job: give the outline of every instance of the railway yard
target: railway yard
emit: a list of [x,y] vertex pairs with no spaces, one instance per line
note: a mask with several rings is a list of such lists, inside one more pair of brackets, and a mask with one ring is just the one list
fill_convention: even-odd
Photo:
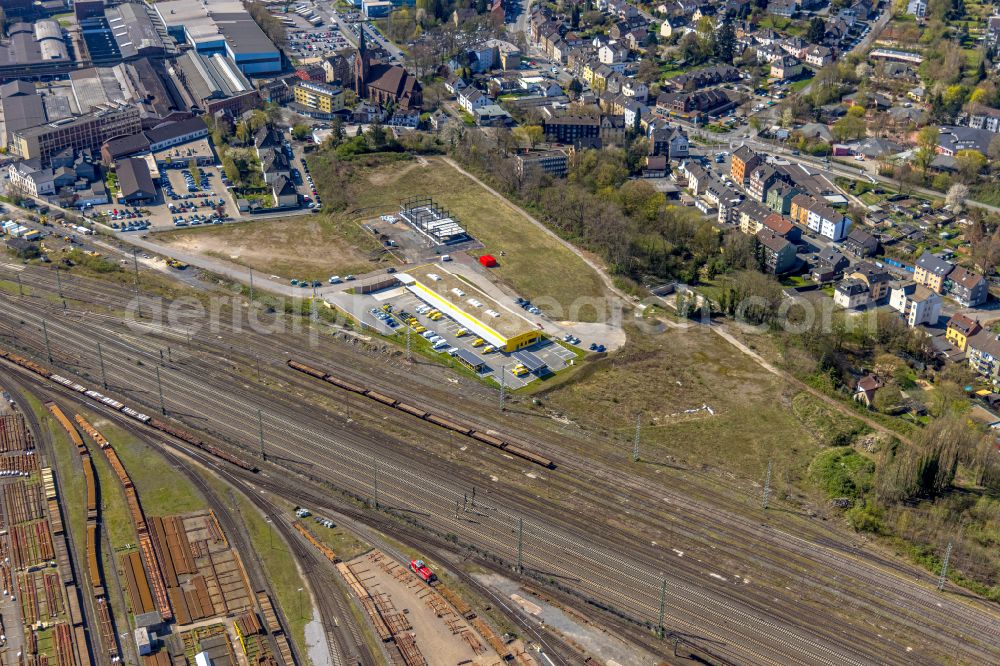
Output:
[[[986,601],[954,594],[942,595],[915,569],[795,511],[763,513],[750,508],[746,495],[688,470],[663,468],[645,475],[622,473],[626,460],[588,446],[589,434],[551,419],[534,418],[516,404],[500,415],[494,389],[427,363],[413,363],[353,334],[259,333],[245,323],[244,307],[224,307],[216,331],[197,333],[123,315],[135,293],[131,287],[53,271],[38,267],[1,265],[0,385],[18,384],[44,402],[78,450],[82,473],[94,488],[91,456],[104,456],[118,477],[139,539],[135,549],[106,552],[97,495],[87,498],[87,528],[81,536],[89,558],[74,577],[58,502],[58,488],[35,453],[30,420],[19,412],[2,417],[22,424],[0,439],[0,464],[28,475],[2,477],[6,534],[0,538],[15,570],[68,555],[66,564],[36,572],[0,570],[5,579],[16,580],[24,626],[49,615],[45,630],[24,632],[24,646],[60,665],[82,652],[77,627],[88,622],[92,654],[136,660],[131,622],[152,612],[174,623],[165,645],[173,658],[231,650],[236,664],[266,652],[274,662],[301,658],[275,617],[290,609],[266,611],[263,576],[230,505],[176,516],[144,517],[141,499],[110,444],[80,411],[89,410],[154,443],[171,465],[191,459],[243,492],[288,542],[306,576],[322,622],[330,663],[494,663],[493,656],[535,663],[523,642],[505,643],[496,630],[436,589],[416,585],[390,543],[341,563],[310,540],[276,498],[328,515],[341,514],[450,563],[460,576],[459,557],[513,576],[577,607],[666,663],[854,664],[997,663],[1000,659],[1000,613]],[[556,633],[511,613],[520,634],[554,663],[579,663],[578,655]],[[104,620],[100,592],[113,585],[123,589],[133,613]],[[89,581],[88,589],[74,624],[72,581]],[[174,303],[189,323],[198,321],[199,303]],[[465,576],[463,583],[485,599],[490,594]],[[145,296],[139,308],[152,313],[159,303]],[[436,661],[428,645],[440,646],[448,661]],[[15,618],[2,610],[10,642]],[[15,276],[31,289],[19,296]],[[247,649],[238,637],[258,636]],[[255,311],[258,322],[278,316]],[[146,663],[171,663],[153,655]]]

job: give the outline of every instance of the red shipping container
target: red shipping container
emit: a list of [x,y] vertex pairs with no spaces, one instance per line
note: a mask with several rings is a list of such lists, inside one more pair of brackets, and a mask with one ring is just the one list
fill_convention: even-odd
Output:
[[491,268],[497,266],[498,264],[496,260],[492,255],[487,254],[479,257],[479,262],[485,267]]

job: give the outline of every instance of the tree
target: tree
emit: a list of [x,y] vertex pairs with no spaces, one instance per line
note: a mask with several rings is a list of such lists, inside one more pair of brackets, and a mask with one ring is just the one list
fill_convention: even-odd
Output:
[[826,34],[826,28],[825,23],[821,17],[814,17],[809,24],[806,35],[806,40],[811,43],[818,44],[822,42]]
[[713,46],[713,51],[716,58],[723,63],[731,63],[734,57],[736,48],[736,38],[734,29],[728,20],[722,23],[722,25],[714,35]]
[[293,127],[291,131],[293,138],[300,140],[304,140],[310,136],[311,132],[309,126],[303,123],[298,123]]
[[241,145],[246,144],[249,140],[251,133],[249,125],[246,121],[241,121],[237,123],[236,130],[236,137]]
[[544,137],[544,132],[542,127],[537,125],[523,125],[514,128],[513,133],[521,144],[528,149],[533,149],[537,144],[541,142]]
[[923,179],[926,180],[928,170],[931,163],[937,155],[937,148],[939,144],[940,130],[934,126],[927,126],[920,130],[917,139],[917,149],[914,154],[914,159],[917,165],[921,170]]
[[968,186],[962,183],[954,183],[949,189],[946,196],[946,205],[956,213],[961,211],[964,207],[965,202],[969,195],[969,190]]
[[991,160],[996,161],[1000,161],[1000,134],[996,135],[998,136],[993,137],[989,145],[988,150],[988,155]]
[[580,10],[578,4],[574,4],[572,8],[571,15],[571,26],[574,30],[579,27],[580,19]]
[[195,184],[200,183],[201,179],[201,173],[196,160],[195,159],[191,159],[188,164],[188,168],[191,174],[193,180]]
[[974,182],[986,166],[988,162],[986,157],[982,153],[977,150],[972,149],[958,150],[955,156],[957,170],[964,181],[968,183]]
[[866,125],[864,119],[855,115],[849,113],[836,121],[832,127],[832,133],[835,139],[842,142],[847,140],[864,138],[866,134]]
[[386,142],[386,130],[380,121],[377,118],[369,127],[367,137],[371,145],[374,149],[378,150],[384,147]]
[[239,184],[241,180],[241,173],[234,159],[229,155],[227,154],[223,156],[222,161],[223,170],[228,180],[235,186]]

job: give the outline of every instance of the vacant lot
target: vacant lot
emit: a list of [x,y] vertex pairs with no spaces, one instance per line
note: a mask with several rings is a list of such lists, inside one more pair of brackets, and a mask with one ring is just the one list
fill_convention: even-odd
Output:
[[156,234],[156,240],[183,250],[233,262],[270,275],[277,275],[285,279],[324,280],[334,274],[364,273],[376,269],[386,260],[378,251],[378,244],[355,224],[331,214],[315,214],[306,216],[202,227]]
[[671,329],[659,335],[628,330],[628,344],[616,355],[583,369],[574,379],[543,394],[546,405],[581,424],[606,434],[594,438],[594,446],[630,447],[638,414],[642,415],[642,458],[648,462],[706,464],[746,478],[762,479],[769,459],[774,460],[776,472],[792,484],[801,480],[814,456],[829,442],[847,443],[853,434],[862,430],[809,395],[788,387],[719,337],[704,328],[696,327],[684,330]]
[[[333,164],[326,153],[311,157],[310,164],[324,201],[331,201],[339,195],[349,211],[363,211],[367,217],[398,212],[400,201],[413,196],[430,196],[450,211],[471,234],[485,246],[482,252],[496,255],[500,265],[490,273],[523,295],[535,301],[555,318],[562,319],[576,298],[603,298],[606,294],[600,276],[574,253],[526,219],[517,208],[504,199],[493,195],[439,158],[402,159],[397,155],[385,157],[369,156],[363,161]],[[586,307],[579,317],[593,318],[593,310]]]

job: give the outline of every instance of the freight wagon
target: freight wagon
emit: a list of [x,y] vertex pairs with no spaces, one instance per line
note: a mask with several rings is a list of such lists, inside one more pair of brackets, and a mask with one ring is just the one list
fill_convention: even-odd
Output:
[[[138,422],[142,423],[181,440],[227,462],[254,473],[259,471],[257,466],[206,442],[186,431],[149,416],[93,389],[89,389],[49,370],[45,367],[21,356],[4,350],[0,350],[0,358],[26,369],[46,379],[82,394],[94,401],[116,410]],[[75,429],[70,425],[67,418],[65,425],[69,425],[68,431],[75,433]]]
[[515,456],[550,469],[556,467],[551,460],[520,445],[515,445],[499,437],[479,431],[467,425],[429,411],[421,407],[400,401],[382,393],[337,377],[304,363],[289,359],[286,364],[293,369],[315,378],[325,381],[341,388],[367,397],[373,400],[446,429],[465,435]]

